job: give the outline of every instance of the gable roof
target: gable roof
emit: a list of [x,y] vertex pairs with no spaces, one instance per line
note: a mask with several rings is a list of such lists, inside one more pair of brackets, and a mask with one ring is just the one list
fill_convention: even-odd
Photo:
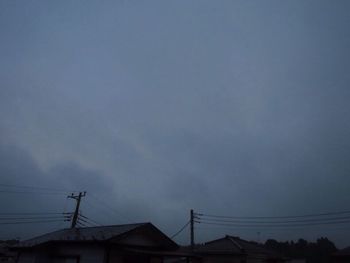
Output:
[[227,236],[226,237],[207,242],[201,245],[197,245],[195,248],[195,251],[200,253],[217,254],[243,254],[244,252],[241,246]]
[[135,223],[137,224],[114,225],[108,226],[90,227],[76,228],[64,229],[45,234],[19,243],[15,248],[28,248],[41,245],[50,242],[87,242],[91,241],[100,242],[107,242],[118,238],[126,235],[134,230],[146,228],[155,233],[162,239],[171,246],[176,246],[178,245],[160,231],[160,230],[150,223]]
[[276,253],[271,251],[264,248],[257,243],[244,240],[238,237],[226,235],[225,237],[208,242],[207,242],[202,245],[197,246],[195,249],[196,252],[206,254],[228,254],[233,255],[231,254],[242,255],[263,255],[270,258],[281,257]]

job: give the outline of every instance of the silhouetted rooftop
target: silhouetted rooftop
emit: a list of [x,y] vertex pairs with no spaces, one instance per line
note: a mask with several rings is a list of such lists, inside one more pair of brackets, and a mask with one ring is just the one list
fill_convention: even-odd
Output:
[[151,225],[151,223],[137,223],[135,224],[116,225],[106,226],[76,228],[64,229],[42,235],[25,241],[20,242],[16,247],[20,248],[36,246],[47,242],[58,241],[106,241],[128,232],[132,230],[148,224]]
[[257,243],[244,240],[238,237],[226,235],[225,237],[208,242],[204,243],[203,245],[199,245],[195,247],[195,252],[207,254],[254,254],[265,255],[269,257],[281,257],[278,254],[263,247]]

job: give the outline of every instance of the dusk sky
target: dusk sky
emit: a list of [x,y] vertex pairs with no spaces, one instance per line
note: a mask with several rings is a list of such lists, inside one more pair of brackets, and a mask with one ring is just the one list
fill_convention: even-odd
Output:
[[[279,216],[312,214],[350,210],[350,1],[292,0],[286,1],[206,0],[148,1],[123,0],[107,1],[31,1],[1,0],[0,7],[0,204],[1,212],[52,212],[73,211],[75,202],[65,197],[72,191],[88,191],[82,202],[82,213],[102,224],[114,224],[151,221],[170,237],[188,221],[190,209],[207,214],[238,216]],[[269,238],[284,240],[303,238],[311,241],[325,235],[341,247],[350,245],[350,224],[289,228],[233,228],[196,226],[196,241],[201,242],[228,234],[251,240],[265,240]],[[37,225],[0,225],[0,239],[19,237],[23,239],[70,225],[58,223]],[[68,191],[60,194],[31,188],[10,187],[5,185],[41,187]],[[187,229],[174,239],[181,244],[188,244],[189,234]],[[18,193],[25,190],[35,193]]]

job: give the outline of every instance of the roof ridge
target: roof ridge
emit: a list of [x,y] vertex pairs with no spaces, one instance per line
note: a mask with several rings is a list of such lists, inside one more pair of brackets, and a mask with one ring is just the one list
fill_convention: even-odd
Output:
[[227,238],[236,246],[241,250],[245,250],[244,249],[235,239],[234,241],[234,237],[230,236],[226,236],[226,238]]
[[[91,228],[108,227],[114,227],[121,226],[138,225],[143,225],[150,224],[150,222],[143,222],[139,223],[133,223],[123,224],[107,225],[95,226],[83,227],[79,227],[75,229],[84,229]],[[60,229],[63,230],[68,230],[73,228],[66,228],[64,229]],[[58,231],[60,231],[59,229]]]
[[225,239],[225,237],[221,238],[219,238],[205,242],[202,244],[204,245],[213,243],[218,241],[221,240]]
[[32,237],[28,239],[22,240],[20,240],[19,244],[25,242],[30,242],[32,240],[39,238],[55,233],[58,233],[66,230],[68,229],[62,228],[64,229],[59,229],[48,233],[42,234],[38,236]]
[[62,233],[69,231],[70,232],[74,231],[78,231],[87,229],[102,228],[122,227],[129,226],[141,226],[149,224],[152,224],[149,222],[142,222],[144,223],[139,223],[121,224],[117,225],[99,226],[90,227],[72,228],[66,228],[60,229],[47,233],[37,236],[28,239],[22,240],[18,243],[21,244],[29,242],[32,242],[38,239],[55,234]]

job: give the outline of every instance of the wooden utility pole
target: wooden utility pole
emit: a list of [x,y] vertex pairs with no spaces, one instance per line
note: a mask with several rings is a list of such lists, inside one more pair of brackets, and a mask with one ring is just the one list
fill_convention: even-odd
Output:
[[191,247],[193,250],[194,246],[194,212],[192,208],[190,211],[190,233]]
[[67,197],[70,198],[75,199],[77,201],[75,211],[73,215],[71,226],[71,228],[75,228],[79,215],[79,209],[82,196],[83,198],[86,194],[85,190],[84,192],[79,192],[79,194],[78,195],[74,195],[73,193],[69,196]]

